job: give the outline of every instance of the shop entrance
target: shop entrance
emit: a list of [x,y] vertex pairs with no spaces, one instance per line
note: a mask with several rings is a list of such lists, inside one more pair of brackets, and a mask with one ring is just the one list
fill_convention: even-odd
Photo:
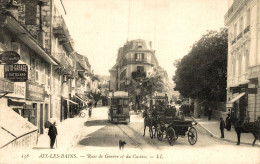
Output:
[[40,134],[43,134],[44,130],[43,116],[43,104],[40,104]]

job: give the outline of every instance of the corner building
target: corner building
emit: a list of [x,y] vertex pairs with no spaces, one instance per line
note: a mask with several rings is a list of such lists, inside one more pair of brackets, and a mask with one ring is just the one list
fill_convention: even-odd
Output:
[[243,118],[248,115],[250,117],[250,121],[255,121],[260,114],[260,0],[229,0],[229,8],[225,16],[225,24],[228,28],[228,55],[227,78],[227,109],[231,110],[233,115],[237,118]]

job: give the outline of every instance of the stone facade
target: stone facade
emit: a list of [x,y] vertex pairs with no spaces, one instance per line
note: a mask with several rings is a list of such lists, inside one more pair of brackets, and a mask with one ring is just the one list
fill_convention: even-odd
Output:
[[[260,9],[259,11],[260,4],[260,0],[235,0],[229,3],[229,8],[225,16],[225,25],[229,27],[228,35],[229,33],[228,42],[228,56],[227,79],[227,107],[231,109],[236,116],[241,118],[249,115],[251,121],[255,121],[259,115],[260,117],[260,96],[259,92],[260,62],[260,55],[259,51],[260,45]],[[241,97],[237,99],[235,98],[244,92],[247,93]]]

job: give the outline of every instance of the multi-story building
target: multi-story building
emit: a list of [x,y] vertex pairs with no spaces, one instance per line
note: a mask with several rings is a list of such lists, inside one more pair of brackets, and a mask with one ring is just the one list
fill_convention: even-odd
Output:
[[232,109],[232,113],[239,118],[245,117],[247,114],[250,118],[250,122],[256,120],[258,116],[260,116],[260,71],[260,0],[229,0],[229,8],[225,16],[225,25],[228,26],[228,55],[227,78],[227,108]]
[[[157,70],[164,76],[163,80],[166,81],[168,80],[167,72],[160,67],[157,59],[155,55],[155,50],[152,49],[152,42],[150,42],[140,39],[136,39],[138,40],[127,41],[127,42],[123,47],[119,48],[116,63],[109,71],[110,71],[110,91],[115,91],[119,90],[123,91],[127,91],[127,88],[131,81],[128,79],[133,79],[135,80],[143,78],[147,76],[147,73],[155,68]],[[136,98],[135,98],[138,93],[134,92],[136,93],[129,93],[130,97],[132,97],[132,98],[134,102]]]
[[[40,133],[44,133],[44,123],[48,120],[50,112],[50,90],[51,86],[50,82],[51,72],[51,66],[58,64],[54,58],[44,49],[43,41],[43,37],[34,37],[23,24],[28,18],[19,17],[25,13],[18,4],[14,4],[2,1],[1,5],[0,24],[1,24],[0,31],[1,34],[0,39],[0,46],[1,52],[5,52],[10,51],[15,52],[20,56],[20,60],[15,64],[1,66],[0,70],[1,82],[1,91],[5,94],[0,97],[0,103],[2,111],[1,114],[5,118],[1,118],[1,122],[0,126],[10,134],[16,137],[12,141],[12,147],[20,146],[23,141],[27,138],[28,144],[37,139],[37,134],[30,137],[30,126],[34,125],[36,127],[36,134],[38,128]],[[14,82],[7,82],[10,77],[6,77],[8,71],[11,71],[8,76],[14,73],[13,77],[15,77]],[[17,118],[17,116],[11,113],[16,112],[25,119]],[[40,36],[42,31],[37,31]],[[8,120],[10,124],[5,124]],[[26,74],[26,78],[22,77]],[[11,72],[17,70],[17,71],[12,73]],[[29,122],[25,122],[26,119]],[[15,126],[9,126],[15,124]]]

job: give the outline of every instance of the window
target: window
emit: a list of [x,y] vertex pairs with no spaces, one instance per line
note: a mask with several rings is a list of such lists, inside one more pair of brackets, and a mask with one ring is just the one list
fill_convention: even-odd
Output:
[[250,26],[250,9],[247,10],[246,20],[247,26]]
[[245,26],[243,24],[244,20],[242,16],[240,19],[239,33],[242,33],[244,28],[243,26]]
[[247,49],[245,52],[245,71],[247,71],[249,67],[249,51]]
[[142,49],[142,44],[143,43],[139,42],[137,44],[138,49]]
[[137,72],[144,72],[144,67],[142,66],[137,66]]
[[242,55],[239,55],[239,61],[238,74],[239,76],[241,74],[242,66]]
[[140,61],[144,59],[144,53],[135,53],[135,59],[136,61]]
[[234,40],[236,38],[237,34],[237,24],[235,24],[234,27]]
[[35,80],[36,82],[40,82],[40,67],[39,69],[40,65],[40,60],[39,59],[35,59]]
[[233,71],[232,69],[233,73],[233,77],[235,77],[236,71],[236,59],[234,57],[233,60],[232,64],[233,68],[232,67]]

